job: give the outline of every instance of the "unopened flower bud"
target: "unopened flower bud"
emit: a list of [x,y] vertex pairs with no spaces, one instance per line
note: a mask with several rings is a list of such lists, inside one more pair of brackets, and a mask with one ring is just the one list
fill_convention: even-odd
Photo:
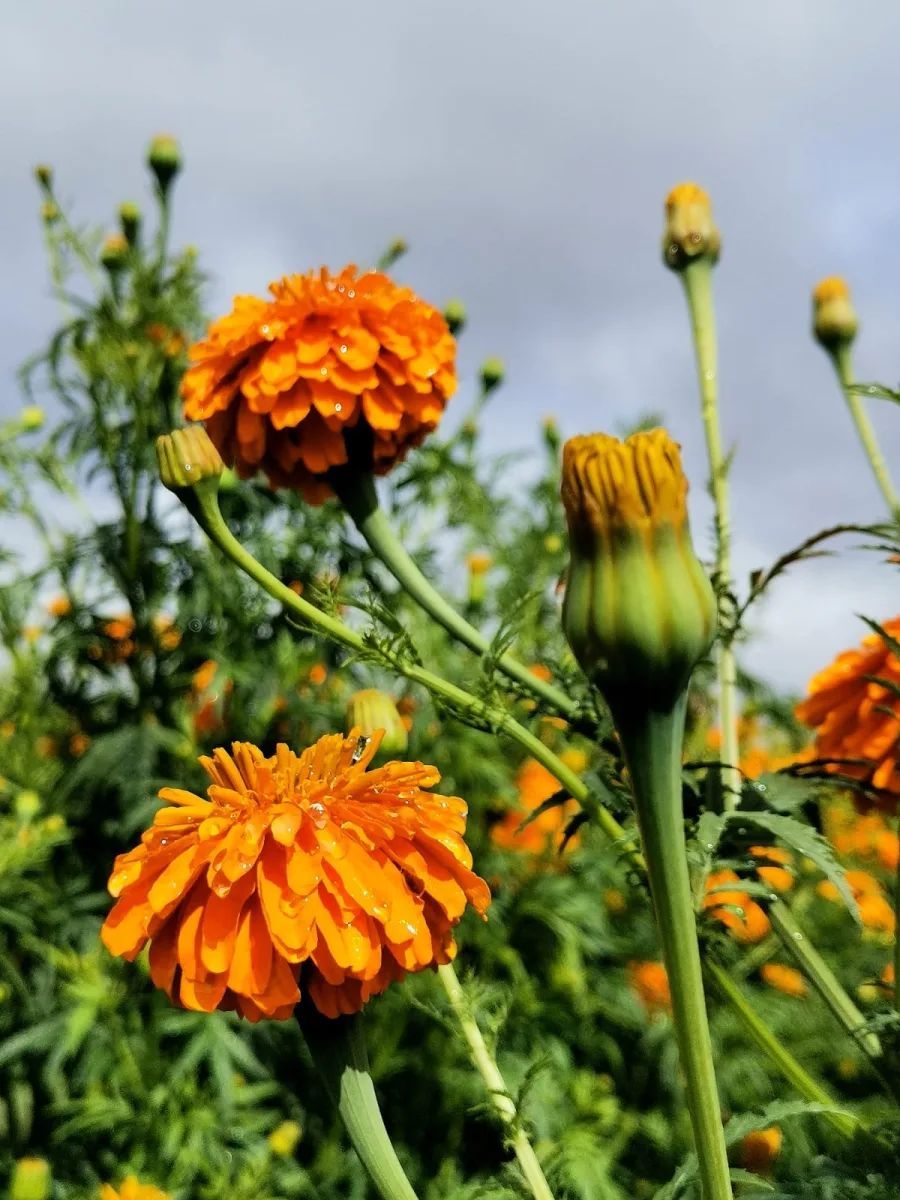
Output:
[[202,425],[192,425],[157,438],[156,449],[160,479],[164,486],[181,496],[202,484],[208,484],[217,490],[225,465]]
[[138,238],[142,216],[140,208],[135,202],[125,201],[119,207],[119,219],[123,235],[130,246],[134,246]]
[[294,1150],[302,1135],[302,1128],[296,1121],[286,1120],[280,1124],[269,1134],[268,1141],[269,1146],[274,1154],[285,1157],[293,1154]]
[[52,190],[53,178],[53,170],[51,166],[47,164],[38,164],[34,169],[34,175],[39,185],[44,191],[48,193]]
[[18,795],[15,802],[15,811],[18,818],[23,821],[30,821],[41,810],[41,800],[38,794],[31,790],[23,790]]
[[391,696],[377,689],[365,689],[355,693],[348,701],[345,716],[345,729],[348,734],[357,729],[362,737],[370,737],[379,730],[384,731],[379,747],[379,756],[391,758],[406,753],[408,745],[407,730]]
[[28,432],[33,432],[41,429],[45,421],[45,412],[40,406],[34,405],[30,405],[24,407],[21,411],[19,419],[20,425],[23,431]]
[[503,382],[505,371],[503,361],[496,357],[486,359],[481,367],[480,377],[483,394],[487,394]]
[[17,1161],[14,1166],[9,1195],[11,1200],[48,1200],[51,1192],[51,1173],[49,1164],[41,1158],[24,1158]]
[[813,312],[813,334],[821,346],[828,351],[850,346],[858,332],[858,321],[847,284],[841,277],[829,277],[821,281],[812,292]]
[[129,250],[129,244],[125,237],[120,234],[110,234],[105,239],[101,247],[100,258],[101,265],[112,275],[116,274],[124,268]]
[[48,226],[56,223],[59,219],[61,214],[58,206],[55,201],[51,199],[47,199],[41,204],[40,211],[40,215],[43,222]]
[[469,580],[468,603],[473,606],[483,605],[486,593],[485,577],[493,562],[492,558],[486,553],[476,552],[468,555],[466,561],[469,573]]
[[687,481],[682,470],[679,448],[662,429],[635,434],[623,442],[603,434],[575,437],[563,447],[562,496],[569,532],[570,559],[563,609],[563,630],[576,659],[615,713],[640,710],[668,711],[687,686],[693,668],[711,644],[716,626],[716,600],[711,584],[693,550],[686,511]]
[[181,155],[177,141],[172,135],[160,134],[152,139],[148,150],[147,163],[156,178],[161,193],[165,196],[173,180],[181,168]]
[[554,416],[548,415],[543,420],[542,425],[543,439],[548,450],[555,459],[558,455],[561,443],[561,438],[558,424]]
[[446,304],[443,314],[449,328],[451,334],[456,335],[462,330],[466,323],[467,319],[467,312],[464,304],[461,300],[453,299]]
[[678,272],[682,271],[693,262],[704,259],[713,265],[719,257],[721,241],[719,232],[712,219],[710,199],[707,193],[695,183],[684,183],[673,188],[665,201],[665,213],[666,225],[662,243],[664,260],[671,269]]

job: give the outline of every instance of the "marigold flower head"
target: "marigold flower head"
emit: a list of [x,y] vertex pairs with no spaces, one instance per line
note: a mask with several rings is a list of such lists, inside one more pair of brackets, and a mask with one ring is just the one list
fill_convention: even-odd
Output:
[[113,275],[124,267],[130,247],[125,237],[118,233],[108,234],[101,247],[100,256],[101,265]]
[[[900,730],[900,697],[891,690],[890,684],[900,686],[900,663],[887,644],[876,632],[865,638],[859,648],[842,652],[830,665],[813,677],[808,688],[808,698],[796,707],[795,716],[816,731],[816,754],[821,759],[857,761],[833,761],[826,767],[830,772],[868,782],[877,793],[876,806],[884,812],[895,813],[900,794],[900,770],[898,766],[898,734]],[[884,631],[893,638],[900,637],[899,617],[883,623]],[[871,677],[886,680],[885,684],[875,682]]]
[[771,1172],[774,1162],[780,1151],[783,1143],[783,1135],[780,1127],[774,1126],[766,1129],[753,1131],[741,1140],[740,1147],[740,1163],[743,1168],[759,1175],[767,1175]]
[[[743,943],[755,943],[762,940],[770,931],[770,922],[763,908],[750,898],[746,892],[740,890],[740,879],[735,872],[728,870],[708,874],[706,882],[706,894],[702,907],[728,928],[737,941]],[[723,889],[723,885],[736,884],[735,890]]]
[[82,732],[78,732],[72,736],[69,742],[69,749],[73,757],[81,757],[86,751],[91,743],[91,738],[86,734]]
[[671,997],[668,978],[665,967],[662,962],[630,962],[627,968],[629,985],[649,1012],[671,1009]]
[[[749,853],[756,859],[763,859],[765,865],[756,865],[756,874],[778,892],[788,892],[794,885],[794,876],[792,871],[787,868],[793,861],[792,853],[782,848],[770,846],[752,846]],[[770,866],[765,863],[778,864]]]
[[165,788],[158,794],[172,806],[160,810],[138,847],[118,857],[108,887],[117,900],[104,925],[101,938],[112,953],[133,960],[149,940],[150,978],[181,1006],[195,1010],[234,1009],[251,1021],[289,1018],[304,986],[318,1009],[328,1017],[360,1010],[367,999],[410,972],[450,961],[456,952],[452,932],[469,902],[483,916],[491,900],[488,886],[471,870],[472,856],[463,840],[467,807],[461,799],[427,793],[440,777],[435,768],[418,763],[393,762],[367,772],[379,738],[365,740],[354,730],[348,738],[329,734],[297,756],[283,744],[268,758],[252,744],[238,743],[199,760],[212,781],[206,800],[181,789]]
[[806,983],[802,974],[794,968],[783,964],[771,962],[763,965],[760,970],[761,978],[770,986],[784,993],[798,998],[806,995]]
[[66,616],[71,612],[71,603],[67,596],[63,595],[59,595],[48,603],[47,610],[49,615],[59,618]]
[[816,339],[826,350],[834,350],[851,344],[858,331],[858,319],[851,300],[850,290],[845,280],[839,277],[829,277],[821,281],[814,289],[812,295],[813,319],[813,332]]
[[172,1200],[169,1195],[152,1185],[140,1183],[135,1176],[129,1176],[123,1181],[118,1190],[107,1184],[102,1185],[99,1195],[100,1200]]
[[[537,760],[529,758],[522,765],[517,775],[518,804],[509,810],[491,828],[491,839],[498,847],[536,856],[545,854],[561,843],[566,826],[577,810],[575,802],[569,801],[546,810],[520,830],[521,825],[526,816],[560,791],[561,786],[555,777]],[[584,770],[584,757],[580,751],[564,751],[560,756],[572,770]],[[577,845],[578,834],[569,839],[569,846]]]
[[203,421],[226,462],[246,479],[263,470],[271,486],[298,489],[315,505],[332,493],[327,473],[351,460],[361,469],[384,474],[435,427],[456,387],[454,339],[441,312],[377,271],[363,272],[351,265],[333,277],[324,266],[320,272],[289,276],[270,286],[271,300],[238,295],[231,313],[212,324],[205,339],[190,349],[191,364],[181,384],[187,418]]
[[704,259],[714,264],[719,256],[721,245],[720,234],[712,219],[710,197],[704,189],[693,183],[688,182],[678,185],[671,190],[665,201],[665,229],[662,242],[664,261],[673,271],[680,272],[693,262]]

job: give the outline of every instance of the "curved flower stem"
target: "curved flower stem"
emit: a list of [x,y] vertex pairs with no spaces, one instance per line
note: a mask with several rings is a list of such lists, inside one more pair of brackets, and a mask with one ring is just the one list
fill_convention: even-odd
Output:
[[[710,471],[710,491],[714,502],[716,543],[716,567],[717,588],[727,593],[732,592],[730,514],[727,476],[729,464],[723,455],[718,407],[718,372],[715,315],[712,297],[712,267],[705,258],[689,264],[681,274],[690,316],[698,370],[702,414]],[[717,666],[721,736],[721,783],[724,807],[728,810],[738,807],[741,790],[737,720],[737,676],[731,636],[725,636],[719,643]]]
[[369,1070],[362,1013],[334,1018],[323,1017],[308,1000],[303,1000],[299,1006],[297,1019],[315,1065],[322,1077],[329,1095],[337,1108],[353,1145],[383,1200],[416,1200],[416,1196],[397,1157],[384,1125]]
[[710,1040],[685,841],[681,793],[681,756],[687,695],[685,691],[670,712],[643,711],[615,719],[631,777],[659,935],[672,998],[673,1017],[693,1130],[704,1200],[731,1200],[732,1191]]
[[830,353],[838,379],[846,400],[849,411],[867,459],[883,496],[894,518],[900,517],[900,500],[895,490],[886,464],[881,452],[876,435],[863,404],[862,398],[852,389],[855,381],[852,366],[852,357],[850,345],[846,343]]
[[482,1077],[490,1094],[494,1108],[503,1123],[512,1133],[512,1146],[529,1187],[536,1200],[553,1200],[553,1196],[533,1148],[524,1130],[518,1122],[518,1114],[496,1062],[484,1040],[452,964],[438,966],[438,973],[468,1046],[472,1062]]
[[[803,1098],[811,1102],[832,1105],[836,1104],[835,1100],[803,1067],[790,1052],[772,1033],[756,1013],[725,969],[717,963],[707,960],[704,964],[704,975],[712,987],[730,1007],[751,1039]],[[848,1115],[828,1112],[823,1115],[838,1132],[851,1138],[858,1127],[856,1119]]]
[[[394,532],[385,513],[378,503],[374,480],[370,474],[333,470],[329,480],[342,503],[372,551],[410,596],[453,637],[480,655],[489,654],[491,647],[489,640],[454,609],[446,601],[423,575]],[[537,696],[567,720],[578,716],[578,705],[557,688],[533,675],[527,667],[508,654],[501,654],[496,660],[498,668],[525,689]]]
[[873,1061],[881,1055],[881,1045],[877,1035],[866,1031],[866,1018],[839,982],[831,969],[796,921],[788,905],[781,900],[776,900],[768,907],[768,914],[773,928],[790,954],[842,1027]]

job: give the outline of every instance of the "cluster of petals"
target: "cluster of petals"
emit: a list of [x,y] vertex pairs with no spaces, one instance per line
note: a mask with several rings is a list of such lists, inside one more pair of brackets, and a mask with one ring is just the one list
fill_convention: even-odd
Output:
[[[896,926],[895,912],[880,881],[866,871],[855,869],[844,872],[844,878],[856,901],[859,911],[859,919],[864,928],[882,934],[893,934]],[[827,899],[837,903],[842,903],[842,899],[836,885],[831,880],[822,880],[817,887],[818,894]]]
[[203,422],[223,459],[247,479],[263,470],[272,486],[301,490],[311,503],[321,503],[331,492],[326,473],[348,462],[347,433],[353,431],[376,473],[385,473],[436,426],[456,386],[455,341],[441,312],[377,271],[363,272],[351,265],[333,277],[327,270],[289,276],[270,286],[271,300],[244,295],[235,298],[233,311],[210,325],[206,338],[193,346],[182,386],[185,417]]
[[654,961],[633,961],[628,964],[627,971],[629,985],[649,1013],[671,1010],[671,995],[667,973],[663,963]]
[[[498,847],[529,855],[539,856],[558,849],[563,840],[568,823],[578,810],[578,804],[570,800],[546,809],[522,828],[522,822],[542,804],[561,791],[561,786],[555,776],[537,760],[529,758],[522,765],[516,777],[518,803],[506,811],[491,829],[492,840]],[[565,749],[559,758],[578,774],[585,770],[588,761],[582,751]],[[576,833],[566,844],[571,847],[579,841]]]
[[[900,692],[891,689],[900,687],[900,661],[880,634],[875,633],[865,638],[859,648],[842,652],[830,665],[813,677],[808,687],[808,696],[796,709],[796,718],[816,731],[816,755],[832,761],[827,768],[834,773],[865,781],[879,792],[877,806],[887,812],[895,812],[900,791],[900,770],[898,766],[898,735],[900,728]],[[892,638],[900,638],[900,617],[883,623],[883,629]]]
[[[704,910],[727,927],[738,942],[750,944],[761,941],[770,931],[770,922],[764,910],[744,891],[740,890],[740,878],[733,870],[724,870],[708,874],[706,882],[706,893],[703,904]],[[733,890],[726,885],[735,885]]]
[[152,1185],[140,1183],[135,1176],[128,1176],[117,1189],[108,1184],[101,1185],[99,1196],[99,1200],[170,1200],[169,1195]]
[[212,781],[205,799],[176,788],[163,788],[159,797],[170,805],[159,810],[139,846],[117,858],[108,888],[117,901],[103,926],[102,939],[112,953],[133,960],[149,940],[150,977],[176,1003],[193,1010],[234,1009],[249,1020],[289,1018],[303,988],[326,1017],[359,1011],[368,998],[409,973],[450,961],[456,952],[452,932],[469,902],[483,916],[491,899],[487,884],[472,871],[472,857],[463,839],[467,810],[463,800],[427,792],[441,777],[431,765],[395,762],[367,771],[380,737],[362,738],[355,729],[347,736],[327,735],[298,755],[282,744],[270,758],[250,743],[236,743],[199,760]]

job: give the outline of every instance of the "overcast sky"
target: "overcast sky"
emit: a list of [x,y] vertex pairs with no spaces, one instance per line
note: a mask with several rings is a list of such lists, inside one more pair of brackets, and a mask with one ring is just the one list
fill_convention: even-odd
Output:
[[[461,369],[470,376],[484,355],[501,355],[509,379],[484,421],[489,446],[535,445],[540,418],[553,412],[566,434],[611,429],[646,410],[658,410],[685,449],[697,539],[706,550],[710,511],[702,489],[706,470],[687,321],[680,287],[659,261],[663,198],[672,184],[692,178],[710,190],[725,246],[716,277],[725,440],[737,443],[732,490],[740,580],[806,536],[839,520],[881,520],[884,511],[824,356],[809,337],[809,290],[826,273],[847,275],[863,322],[856,358],[860,377],[894,383],[900,376],[900,91],[896,68],[900,7],[891,0],[606,1],[468,0],[344,0],[334,3],[215,0],[33,0],[5,8],[0,39],[0,118],[3,186],[0,195],[0,411],[17,409],[15,368],[53,327],[31,170],[37,160],[54,164],[59,194],[83,221],[110,221],[121,198],[146,199],[145,144],[154,131],[172,131],[182,143],[187,167],[176,189],[175,239],[196,243],[213,278],[209,308],[222,312],[235,292],[263,293],[270,278],[326,263],[366,262],[397,234],[413,247],[398,273],[435,304],[457,295],[469,306],[470,324],[461,342]],[[863,632],[854,611],[883,619],[898,613],[897,574],[864,556],[847,555],[798,568],[774,593],[744,660],[777,685],[802,690],[810,673]],[[889,464],[900,481],[900,411],[879,402],[872,410]]]

